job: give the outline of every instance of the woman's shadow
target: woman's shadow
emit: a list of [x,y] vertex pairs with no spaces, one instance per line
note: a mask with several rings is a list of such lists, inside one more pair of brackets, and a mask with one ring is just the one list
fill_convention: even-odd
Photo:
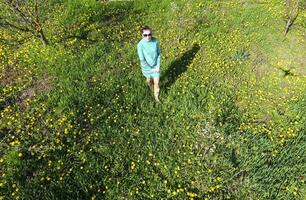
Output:
[[163,76],[165,80],[161,85],[161,86],[167,95],[169,89],[175,82],[181,74],[187,70],[187,66],[191,63],[195,56],[198,51],[199,51],[200,47],[198,44],[194,44],[192,48],[186,52],[179,58],[175,60],[171,63],[169,67],[165,72]]

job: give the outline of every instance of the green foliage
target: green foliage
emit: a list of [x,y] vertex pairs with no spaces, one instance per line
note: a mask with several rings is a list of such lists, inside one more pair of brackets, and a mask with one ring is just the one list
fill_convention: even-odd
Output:
[[244,49],[242,48],[240,49],[238,49],[235,53],[230,56],[230,58],[236,61],[242,61],[247,60],[250,54]]

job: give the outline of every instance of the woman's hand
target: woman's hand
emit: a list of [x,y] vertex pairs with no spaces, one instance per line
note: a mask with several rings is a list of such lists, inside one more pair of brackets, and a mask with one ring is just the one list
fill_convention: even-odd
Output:
[[158,68],[154,68],[150,71],[158,73],[160,72],[160,69]]

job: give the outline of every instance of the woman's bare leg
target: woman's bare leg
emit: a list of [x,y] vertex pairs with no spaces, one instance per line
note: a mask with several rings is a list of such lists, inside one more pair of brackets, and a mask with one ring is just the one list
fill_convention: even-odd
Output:
[[153,82],[152,78],[148,77],[150,78],[146,78],[147,85],[148,85],[152,92],[153,90],[154,92],[153,86]]
[[160,102],[159,98],[160,88],[159,84],[160,80],[160,78],[158,77],[153,79],[154,85],[154,97],[157,102]]

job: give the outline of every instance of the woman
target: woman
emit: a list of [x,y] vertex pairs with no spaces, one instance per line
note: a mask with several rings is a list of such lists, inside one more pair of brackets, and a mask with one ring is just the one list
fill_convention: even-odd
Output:
[[146,77],[146,81],[151,90],[153,90],[154,94],[154,97],[157,102],[160,102],[159,98],[160,86],[159,88],[160,74],[160,62],[161,58],[160,53],[160,47],[158,42],[156,38],[152,36],[152,32],[149,26],[143,26],[141,30],[142,35],[142,39],[137,45],[137,51],[140,61],[142,72],[145,77]]

